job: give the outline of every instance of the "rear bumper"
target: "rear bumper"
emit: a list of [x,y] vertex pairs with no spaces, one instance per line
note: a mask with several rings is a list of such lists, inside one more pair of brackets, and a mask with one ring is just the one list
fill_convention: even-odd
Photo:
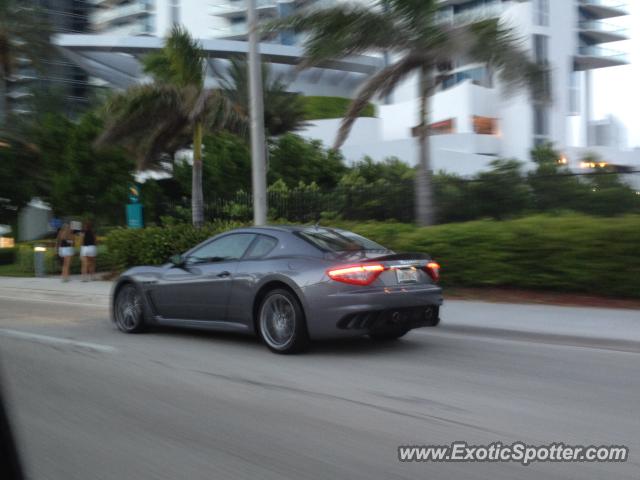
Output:
[[372,290],[357,289],[347,292],[329,293],[321,286],[305,289],[305,310],[309,335],[314,339],[359,336],[366,334],[373,328],[377,328],[383,325],[396,324],[408,329],[437,325],[439,320],[439,307],[442,303],[442,289],[436,285],[421,285],[420,287],[406,288],[387,288]]

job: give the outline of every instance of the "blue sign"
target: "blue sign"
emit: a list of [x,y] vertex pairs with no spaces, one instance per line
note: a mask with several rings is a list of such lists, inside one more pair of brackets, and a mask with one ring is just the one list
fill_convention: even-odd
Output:
[[143,206],[138,203],[133,203],[126,206],[126,214],[127,224],[128,228],[143,228]]

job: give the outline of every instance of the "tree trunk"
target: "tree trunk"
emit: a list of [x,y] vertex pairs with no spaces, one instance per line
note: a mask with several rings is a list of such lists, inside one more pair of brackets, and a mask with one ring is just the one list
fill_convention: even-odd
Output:
[[418,225],[423,226],[433,225],[435,222],[435,213],[433,203],[432,179],[433,175],[431,163],[430,136],[428,129],[429,121],[429,102],[431,91],[430,77],[429,72],[424,69],[421,71],[419,84],[421,108],[420,106],[420,125],[418,138],[419,146],[419,153],[418,164],[415,181],[415,220]]
[[193,155],[192,178],[192,221],[194,226],[201,227],[204,223],[203,189],[202,180],[203,163],[202,162],[202,122],[197,122],[194,128],[193,139]]

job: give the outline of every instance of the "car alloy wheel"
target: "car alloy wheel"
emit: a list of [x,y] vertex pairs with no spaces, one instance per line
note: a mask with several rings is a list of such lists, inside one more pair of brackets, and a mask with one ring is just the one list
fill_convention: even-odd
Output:
[[141,331],[144,325],[144,316],[142,300],[136,287],[131,284],[127,284],[120,289],[117,295],[114,308],[114,312],[115,322],[118,329],[126,333],[133,333]]
[[280,353],[290,353],[304,349],[308,343],[308,338],[303,313],[298,301],[293,294],[285,290],[278,289],[268,293],[261,304],[259,311],[259,331],[263,340],[271,350]]

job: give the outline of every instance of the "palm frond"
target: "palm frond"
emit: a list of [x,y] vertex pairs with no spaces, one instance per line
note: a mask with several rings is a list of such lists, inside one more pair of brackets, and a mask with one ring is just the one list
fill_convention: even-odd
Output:
[[171,136],[176,135],[189,124],[188,111],[195,101],[196,89],[181,89],[168,85],[147,84],[133,87],[122,93],[116,95],[108,101],[105,110],[106,124],[102,133],[94,143],[97,148],[104,147],[115,143],[123,145],[135,153],[140,167],[147,165],[152,159],[157,157],[160,148],[172,140]]
[[548,68],[544,65],[533,62],[524,46],[523,39],[519,38],[513,29],[505,25],[497,18],[476,21],[467,26],[472,37],[472,41],[468,42],[468,55],[477,61],[485,63],[491,68],[496,71],[507,93],[522,88],[528,88],[535,99],[542,100],[547,99],[548,93],[545,83],[548,79]]
[[384,97],[390,93],[400,82],[417,69],[423,66],[428,59],[419,55],[408,55],[408,56],[378,72],[368,81],[361,88],[356,97],[352,102],[342,121],[333,149],[339,149],[347,138],[353,125],[364,108],[369,104],[370,100],[376,96]]
[[204,68],[205,62],[205,55],[199,42],[192,37],[188,30],[176,24],[167,38],[165,45],[161,51],[147,55],[143,60],[144,71],[152,76],[161,83],[169,83],[179,86],[197,85],[201,86],[204,81],[205,72]]
[[[265,126],[270,136],[277,136],[287,132],[297,130],[305,126],[305,109],[299,94],[288,91],[288,86],[281,75],[274,75],[268,64],[262,63],[262,72],[263,95]],[[217,72],[222,92],[245,116],[249,116],[248,77],[248,67],[245,57],[233,57],[230,62],[227,72]]]
[[218,89],[207,89],[202,91],[189,116],[190,122],[201,121],[207,131],[212,132],[223,130],[228,130],[243,135],[247,128],[248,119],[244,111],[226,97],[223,92]]
[[299,68],[306,68],[331,58],[340,57],[361,53],[376,49],[391,50],[402,50],[409,45],[410,39],[406,34],[395,27],[395,19],[393,15],[357,5],[342,5],[331,8],[299,13],[267,24],[265,28],[269,31],[292,30],[297,33],[309,33],[308,37],[304,44],[305,52],[305,57]]

